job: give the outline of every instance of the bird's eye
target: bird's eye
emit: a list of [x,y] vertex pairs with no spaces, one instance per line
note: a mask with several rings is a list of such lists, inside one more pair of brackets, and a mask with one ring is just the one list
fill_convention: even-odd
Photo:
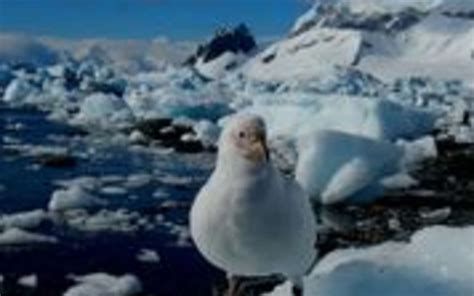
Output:
[[240,131],[238,135],[240,139],[241,138],[244,138],[246,136],[245,132],[241,131]]

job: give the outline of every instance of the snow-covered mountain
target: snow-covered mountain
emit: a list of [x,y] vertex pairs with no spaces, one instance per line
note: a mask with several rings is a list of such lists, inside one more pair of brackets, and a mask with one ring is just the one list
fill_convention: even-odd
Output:
[[[397,78],[412,76],[430,76],[438,79],[466,81],[469,85],[474,85],[474,19],[456,16],[460,8],[454,2],[443,5],[434,6],[429,10],[423,10],[407,7],[394,11],[365,10],[361,13],[355,13],[346,6],[322,6],[318,4],[297,20],[289,36],[275,43],[247,63],[242,70],[244,74],[253,79],[268,81],[308,80],[328,75],[333,71],[334,67],[353,68],[369,73],[385,81],[392,81]],[[354,9],[355,1],[350,8]]]
[[221,77],[230,71],[237,69],[249,56],[252,52],[256,50],[257,46],[256,42],[250,31],[245,24],[241,24],[234,29],[224,29],[218,30],[213,38],[209,42],[199,45],[195,53],[187,59],[186,64],[195,68],[201,74],[208,78],[215,79]]

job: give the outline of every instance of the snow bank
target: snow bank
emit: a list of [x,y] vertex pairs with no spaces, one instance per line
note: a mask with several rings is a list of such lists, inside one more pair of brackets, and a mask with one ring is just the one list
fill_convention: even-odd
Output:
[[133,296],[139,294],[142,290],[142,286],[139,280],[136,276],[132,275],[115,276],[103,273],[97,273],[79,277],[72,277],[79,284],[67,290],[63,295],[66,296]]
[[243,67],[242,71],[248,78],[261,81],[295,81],[308,80],[324,76],[329,72],[333,71],[336,66],[349,66],[356,61],[359,50],[361,46],[362,38],[361,32],[350,30],[340,30],[328,28],[322,28],[317,30],[311,30],[292,38],[283,40],[274,44],[248,62]]
[[[375,295],[398,296],[414,295],[419,296],[469,296],[474,294],[474,276],[473,272],[474,260],[473,248],[474,244],[474,227],[460,228],[450,228],[438,226],[419,231],[414,235],[409,243],[397,243],[391,242],[365,249],[351,249],[334,251],[321,260],[309,276],[305,280],[306,291],[304,295],[313,296],[360,296]],[[274,291],[271,296],[291,295],[289,285],[285,284]]]
[[[377,192],[368,192],[367,188],[376,186],[382,178],[397,172],[402,154],[401,150],[393,144],[339,132],[329,131],[319,131],[319,132],[303,135],[298,146],[299,156],[295,174],[296,179],[315,201],[325,204],[330,204],[343,201],[347,202],[349,197],[351,202],[366,202],[377,196]],[[365,191],[361,195],[357,196],[357,192]]]

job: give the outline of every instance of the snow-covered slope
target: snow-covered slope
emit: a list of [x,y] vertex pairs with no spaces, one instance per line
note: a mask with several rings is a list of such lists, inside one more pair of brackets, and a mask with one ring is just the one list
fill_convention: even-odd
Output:
[[357,56],[362,44],[362,36],[360,32],[349,30],[340,30],[329,28],[318,28],[288,39],[276,43],[271,46],[251,60],[244,67],[243,72],[251,79],[267,81],[283,81],[291,80],[296,81],[307,80],[324,76],[336,66],[348,66],[356,62]]
[[362,70],[369,72],[385,80],[392,80],[396,78],[411,76],[418,76],[449,80],[462,80],[474,85],[474,21],[435,14],[426,18],[421,22],[405,32],[400,33],[394,37],[381,35],[371,37],[366,40],[368,47],[357,66]]
[[[364,19],[352,25],[346,23],[347,11],[324,10],[322,16],[313,8],[297,21],[290,36],[272,45],[263,52],[252,59],[241,70],[248,78],[264,81],[302,81],[331,75],[335,66],[355,68],[371,74],[385,81],[392,81],[397,78],[414,76],[431,77],[436,79],[465,81],[467,84],[474,85],[474,20],[467,18],[449,16],[445,14],[447,8],[457,11],[452,6],[442,6],[437,10],[431,11],[411,20],[412,24],[404,29],[388,31],[377,29],[379,25],[373,24],[374,28],[368,29],[362,25]],[[332,25],[320,24],[324,17],[333,17]],[[387,27],[393,26],[387,21]]]

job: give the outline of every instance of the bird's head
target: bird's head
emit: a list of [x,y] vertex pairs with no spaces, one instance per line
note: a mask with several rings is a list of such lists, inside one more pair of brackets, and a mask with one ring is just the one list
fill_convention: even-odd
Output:
[[269,159],[269,151],[267,145],[266,132],[266,128],[264,120],[258,116],[250,114],[241,114],[234,116],[226,126],[221,136],[219,145],[219,149],[225,153],[229,152],[237,155],[253,164],[259,164],[266,163]]

